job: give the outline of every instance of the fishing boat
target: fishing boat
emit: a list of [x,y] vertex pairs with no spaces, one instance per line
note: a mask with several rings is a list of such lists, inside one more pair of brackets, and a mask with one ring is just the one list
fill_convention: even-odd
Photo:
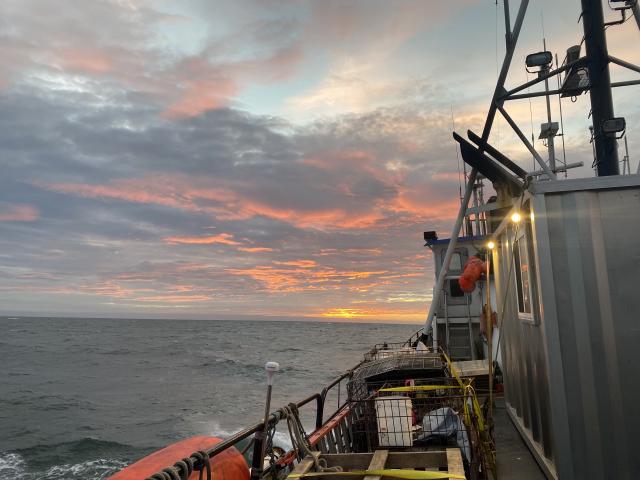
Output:
[[[263,420],[225,439],[194,437],[161,450],[113,475],[111,480],[142,479],[295,480],[305,478],[324,480],[543,478],[553,479],[640,478],[640,457],[634,453],[640,421],[636,406],[640,391],[638,360],[640,296],[635,293],[640,275],[640,175],[631,173],[627,154],[621,175],[617,144],[625,135],[625,119],[614,115],[611,88],[640,84],[640,80],[611,82],[610,62],[640,74],[640,67],[608,54],[605,30],[634,17],[640,28],[640,15],[636,0],[608,0],[609,7],[621,18],[605,23],[602,0],[581,0],[584,44],[569,47],[563,63],[546,50],[528,55],[525,64],[535,79],[509,89],[505,85],[529,2],[522,0],[512,23],[509,0],[503,0],[506,51],[482,132],[452,133],[468,171],[456,221],[448,238],[440,238],[435,230],[423,234],[435,264],[436,282],[425,326],[408,339],[395,343],[386,338],[366,352],[359,363],[309,397],[272,410],[270,403],[272,383],[279,365],[267,363],[267,393]],[[595,177],[567,179],[565,173],[573,167],[556,154],[554,140],[563,133],[558,123],[551,120],[551,108],[539,134],[549,148],[546,160],[534,147],[506,110],[511,102],[534,97],[561,98],[590,95]],[[497,113],[505,119],[538,164],[538,168],[528,172],[489,142]],[[277,427],[288,432],[292,447],[286,451],[273,442]],[[301,411],[313,410],[314,427],[305,429]],[[491,183],[496,195],[484,202],[483,185]],[[557,80],[558,89],[549,90],[549,80]]]

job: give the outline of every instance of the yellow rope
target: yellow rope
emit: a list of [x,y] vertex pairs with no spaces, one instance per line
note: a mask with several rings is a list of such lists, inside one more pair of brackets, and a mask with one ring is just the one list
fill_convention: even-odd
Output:
[[373,476],[395,478],[405,480],[428,480],[451,479],[465,479],[466,477],[462,475],[444,472],[411,470],[407,469],[381,469],[379,470],[356,470],[344,472],[313,472],[297,474],[293,473],[289,474],[288,478],[320,477],[323,476]]
[[[460,386],[450,385],[421,385],[417,386],[411,386],[382,388],[378,392],[403,392],[426,391],[432,391],[444,389],[460,389]],[[385,398],[384,396],[379,398]]]

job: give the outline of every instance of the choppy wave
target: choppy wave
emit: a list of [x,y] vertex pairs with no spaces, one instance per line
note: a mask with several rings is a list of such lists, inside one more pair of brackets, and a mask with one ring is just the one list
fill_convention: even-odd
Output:
[[73,480],[77,479],[92,480],[101,480],[114,473],[127,465],[127,463],[121,460],[108,458],[106,459],[100,458],[73,464],[66,464],[56,465],[43,470],[33,469],[25,460],[23,456],[18,453],[12,452],[2,452],[0,455],[0,479],[5,480]]
[[[14,451],[0,452],[0,480],[73,480],[77,479],[94,480],[103,479],[124,467],[131,462],[131,452],[136,450],[133,446],[89,438],[46,446],[42,445]],[[76,463],[67,463],[69,458],[74,458]]]
[[[265,389],[264,363],[268,360],[278,361],[281,366],[274,389],[273,406],[277,407],[315,392],[345,368],[360,360],[362,351],[382,338],[405,339],[414,331],[414,327],[344,324],[326,324],[256,321],[227,322],[84,319],[0,319],[2,338],[0,381],[4,388],[0,403],[0,480],[102,479],[156,449],[192,435],[208,434],[226,438],[260,417],[264,409]],[[291,446],[284,421],[279,427],[274,443],[286,449]],[[310,432],[315,420],[314,404],[300,412],[305,426]],[[60,443],[62,439],[85,437],[91,435],[124,441],[129,445],[88,438]]]

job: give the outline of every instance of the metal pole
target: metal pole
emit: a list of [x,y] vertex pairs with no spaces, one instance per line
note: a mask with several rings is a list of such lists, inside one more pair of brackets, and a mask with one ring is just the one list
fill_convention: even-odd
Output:
[[[477,169],[473,168],[470,174],[467,182],[465,194],[451,235],[451,239],[447,249],[441,270],[434,290],[432,302],[430,306],[428,315],[425,323],[424,334],[428,335],[431,330],[433,320],[442,288],[444,284],[444,280],[448,273],[451,257],[456,245],[462,223],[465,216],[473,186],[475,182],[477,174]],[[498,104],[498,99],[504,92],[504,83],[506,79],[515,48],[528,6],[530,0],[521,0],[519,9],[509,43],[507,46],[504,60],[496,85],[485,123],[482,135],[483,143],[488,140]]]
[[[547,139],[548,155],[549,166],[551,171],[555,172],[556,168],[555,154],[554,141],[554,135],[550,135]],[[551,110],[549,90],[549,81],[546,77],[544,81],[545,85],[547,114],[547,119],[550,128],[551,120]],[[546,40],[547,39],[543,38],[543,50],[546,51]]]
[[[435,314],[440,298],[440,293],[443,288],[446,275],[447,276],[452,255],[456,246],[462,223],[466,215],[467,208],[477,175],[477,169],[473,168],[467,181],[465,192],[453,229],[448,247],[446,251],[442,266],[438,276],[427,318],[424,331],[426,335],[430,332]],[[434,347],[436,347],[436,339],[437,337],[435,333],[433,336],[434,342]]]
[[490,284],[490,274],[491,250],[488,250],[486,261],[486,296],[485,315],[487,336],[488,358],[489,394],[489,405],[488,414],[489,420],[490,422],[492,417],[493,395],[493,344],[492,339],[493,333],[491,299]]
[[504,0],[504,7],[505,29],[505,36],[506,46],[508,49],[508,47],[511,42],[511,28],[509,4],[509,0]]
[[640,30],[640,7],[637,1],[633,6],[632,8],[633,14],[635,18],[638,27]]
[[513,56],[515,48],[524,19],[529,1],[527,0],[522,0],[519,9],[514,26],[509,45],[507,47],[501,70],[499,74],[498,78],[487,116],[482,134],[483,141],[487,141],[494,121],[498,100],[504,93],[504,83],[506,79]]
[[262,475],[265,452],[265,440],[267,435],[269,419],[273,379],[274,374],[279,370],[279,364],[276,362],[266,362],[265,369],[267,372],[267,377],[268,383],[263,425],[261,430],[256,431],[255,436],[251,473],[251,480],[259,480]]
[[[480,226],[480,219],[478,214],[477,211],[474,217],[475,229],[475,235],[481,235]],[[473,187],[473,203],[475,208],[477,209],[478,205],[478,204],[478,203],[477,180]]]
[[640,73],[640,67],[629,62],[627,62],[618,58],[613,56],[609,56],[609,61],[623,67],[634,71]]
[[619,175],[619,162],[615,135],[605,134],[602,130],[603,122],[610,119],[614,118],[614,114],[609,67],[609,61],[604,24],[602,0],[582,0],[582,9],[584,30],[590,85],[590,93],[596,157],[597,176]]
[[551,179],[555,179],[556,175],[551,171],[546,163],[531,144],[512,118],[508,115],[502,106],[497,107],[507,122],[511,127],[540,165],[544,171],[547,176]]
[[623,162],[623,174],[627,173],[630,174],[630,160],[629,156],[628,143],[626,135],[625,135],[624,139],[625,147],[625,156]]

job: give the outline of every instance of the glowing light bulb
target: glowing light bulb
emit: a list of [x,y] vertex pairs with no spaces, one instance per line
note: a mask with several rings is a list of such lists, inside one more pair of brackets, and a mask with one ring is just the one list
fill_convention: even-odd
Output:
[[516,212],[512,214],[511,219],[512,222],[517,223],[521,221],[521,217],[520,213]]
[[487,247],[491,250],[493,250],[495,247],[495,243],[493,241],[489,241],[487,244]]

